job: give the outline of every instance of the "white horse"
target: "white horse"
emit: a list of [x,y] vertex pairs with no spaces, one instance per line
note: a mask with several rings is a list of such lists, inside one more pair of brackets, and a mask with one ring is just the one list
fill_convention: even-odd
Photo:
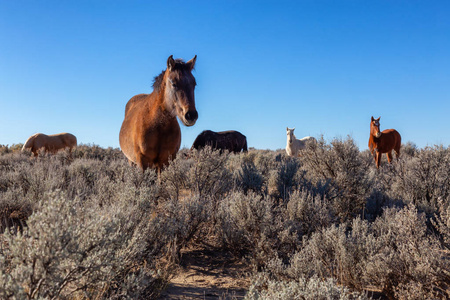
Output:
[[286,152],[288,156],[299,156],[299,150],[305,149],[308,142],[314,142],[317,140],[313,137],[308,136],[301,139],[297,139],[294,134],[295,127],[291,129],[287,127],[286,129],[287,131],[287,139]]

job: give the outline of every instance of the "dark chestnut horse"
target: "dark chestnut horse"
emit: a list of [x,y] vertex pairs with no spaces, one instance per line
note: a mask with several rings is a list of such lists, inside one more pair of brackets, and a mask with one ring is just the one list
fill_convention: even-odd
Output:
[[170,158],[174,158],[180,147],[181,141],[181,130],[176,118],[176,115],[186,127],[195,125],[198,115],[195,105],[194,91],[196,84],[192,71],[195,65],[197,55],[186,63],[179,59],[174,60],[171,55],[167,61],[167,69],[154,79],[153,93],[136,95],[129,100],[125,109],[125,117],[120,130],[119,139],[121,150],[128,159],[130,163],[134,163],[144,170],[148,168],[156,168],[159,174],[164,165],[168,164]]
[[48,135],[40,133],[36,133],[28,138],[23,147],[22,151],[29,149],[36,157],[39,150],[44,149],[44,151],[51,153],[55,153],[60,150],[67,148],[71,151],[75,147],[77,146],[77,138],[73,135],[69,133],[61,133],[52,135]]
[[199,134],[192,145],[191,149],[200,149],[206,146],[210,146],[214,149],[223,150],[227,150],[234,153],[239,153],[242,149],[245,153],[247,150],[247,141],[244,135],[237,131],[229,130],[231,131],[216,132],[209,130],[205,130]]
[[380,116],[378,119],[374,119],[372,115],[370,126],[370,134],[368,146],[370,151],[374,157],[376,163],[376,167],[379,168],[381,159],[381,154],[386,153],[389,164],[392,159],[392,151],[393,149],[396,153],[397,160],[400,154],[401,138],[400,134],[394,129],[387,129],[381,132],[380,129]]

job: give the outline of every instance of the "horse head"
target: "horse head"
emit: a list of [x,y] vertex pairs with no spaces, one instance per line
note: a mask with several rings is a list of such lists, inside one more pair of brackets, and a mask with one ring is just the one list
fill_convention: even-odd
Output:
[[191,74],[195,64],[197,56],[185,63],[179,59],[174,60],[172,54],[167,61],[167,68],[164,75],[165,85],[165,94],[168,109],[174,111],[184,125],[191,126],[195,124],[198,117],[198,113],[195,106],[195,100],[194,91],[196,84],[195,77]]
[[379,138],[381,135],[380,126],[380,122],[379,122],[381,117],[377,118],[379,119],[374,119],[372,115],[371,119],[370,130],[371,135],[376,136],[374,137]]
[[293,143],[292,142],[295,138],[294,132],[295,128],[295,127],[291,129],[287,127],[286,129],[287,131],[287,139],[289,143]]

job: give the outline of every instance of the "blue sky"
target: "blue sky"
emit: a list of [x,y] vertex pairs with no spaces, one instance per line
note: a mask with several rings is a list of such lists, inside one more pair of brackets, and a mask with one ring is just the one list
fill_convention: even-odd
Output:
[[119,147],[118,136],[127,101],[136,94],[151,93],[153,78],[165,69],[168,56],[189,60],[196,54],[196,104],[200,119],[193,127],[182,127],[182,147],[190,147],[196,136],[205,129],[217,131],[234,129],[246,134],[249,146],[259,149],[280,149],[286,146],[286,127],[296,127],[296,137],[324,135],[326,140],[351,136],[362,151],[367,148],[370,116],[381,117],[381,129],[394,128],[401,132],[403,142],[413,142],[420,148],[437,144],[449,145],[450,79],[450,1],[325,1],[320,0],[298,1],[23,1],[0,0],[0,144],[22,143],[31,135],[38,132],[47,133],[70,132],[76,135],[79,143]]

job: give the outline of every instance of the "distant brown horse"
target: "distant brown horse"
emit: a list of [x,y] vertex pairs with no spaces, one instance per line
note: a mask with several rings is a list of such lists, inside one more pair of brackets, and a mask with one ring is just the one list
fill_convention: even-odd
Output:
[[198,115],[195,105],[194,89],[196,85],[195,79],[191,72],[194,68],[197,56],[185,63],[179,59],[174,60],[171,55],[167,61],[167,69],[154,79],[153,93],[136,95],[129,100],[125,109],[125,117],[120,130],[119,139],[121,150],[128,159],[130,163],[134,163],[144,170],[148,168],[156,168],[159,174],[164,165],[168,164],[170,158],[174,158],[180,147],[181,141],[181,131],[176,116],[187,126],[195,125]]
[[247,141],[245,136],[239,132],[231,130],[231,131],[216,132],[209,130],[205,130],[199,134],[192,145],[191,149],[197,149],[197,150],[209,145],[214,149],[223,150],[227,150],[234,153],[238,153],[242,151],[247,152]]
[[51,153],[55,153],[62,149],[69,148],[69,152],[70,151],[77,146],[77,140],[75,136],[69,133],[62,133],[51,135],[46,135],[41,133],[37,133],[29,137],[23,146],[22,151],[27,150],[25,149],[30,149],[34,156],[37,156],[40,149],[44,149],[46,151]]
[[391,163],[392,157],[392,151],[393,149],[396,153],[397,160],[400,154],[401,141],[401,137],[399,133],[394,129],[387,129],[381,132],[380,129],[380,116],[378,119],[374,119],[372,115],[370,126],[370,134],[368,146],[370,151],[374,157],[376,163],[376,167],[379,168],[381,159],[381,154],[386,153],[387,157],[389,163]]

